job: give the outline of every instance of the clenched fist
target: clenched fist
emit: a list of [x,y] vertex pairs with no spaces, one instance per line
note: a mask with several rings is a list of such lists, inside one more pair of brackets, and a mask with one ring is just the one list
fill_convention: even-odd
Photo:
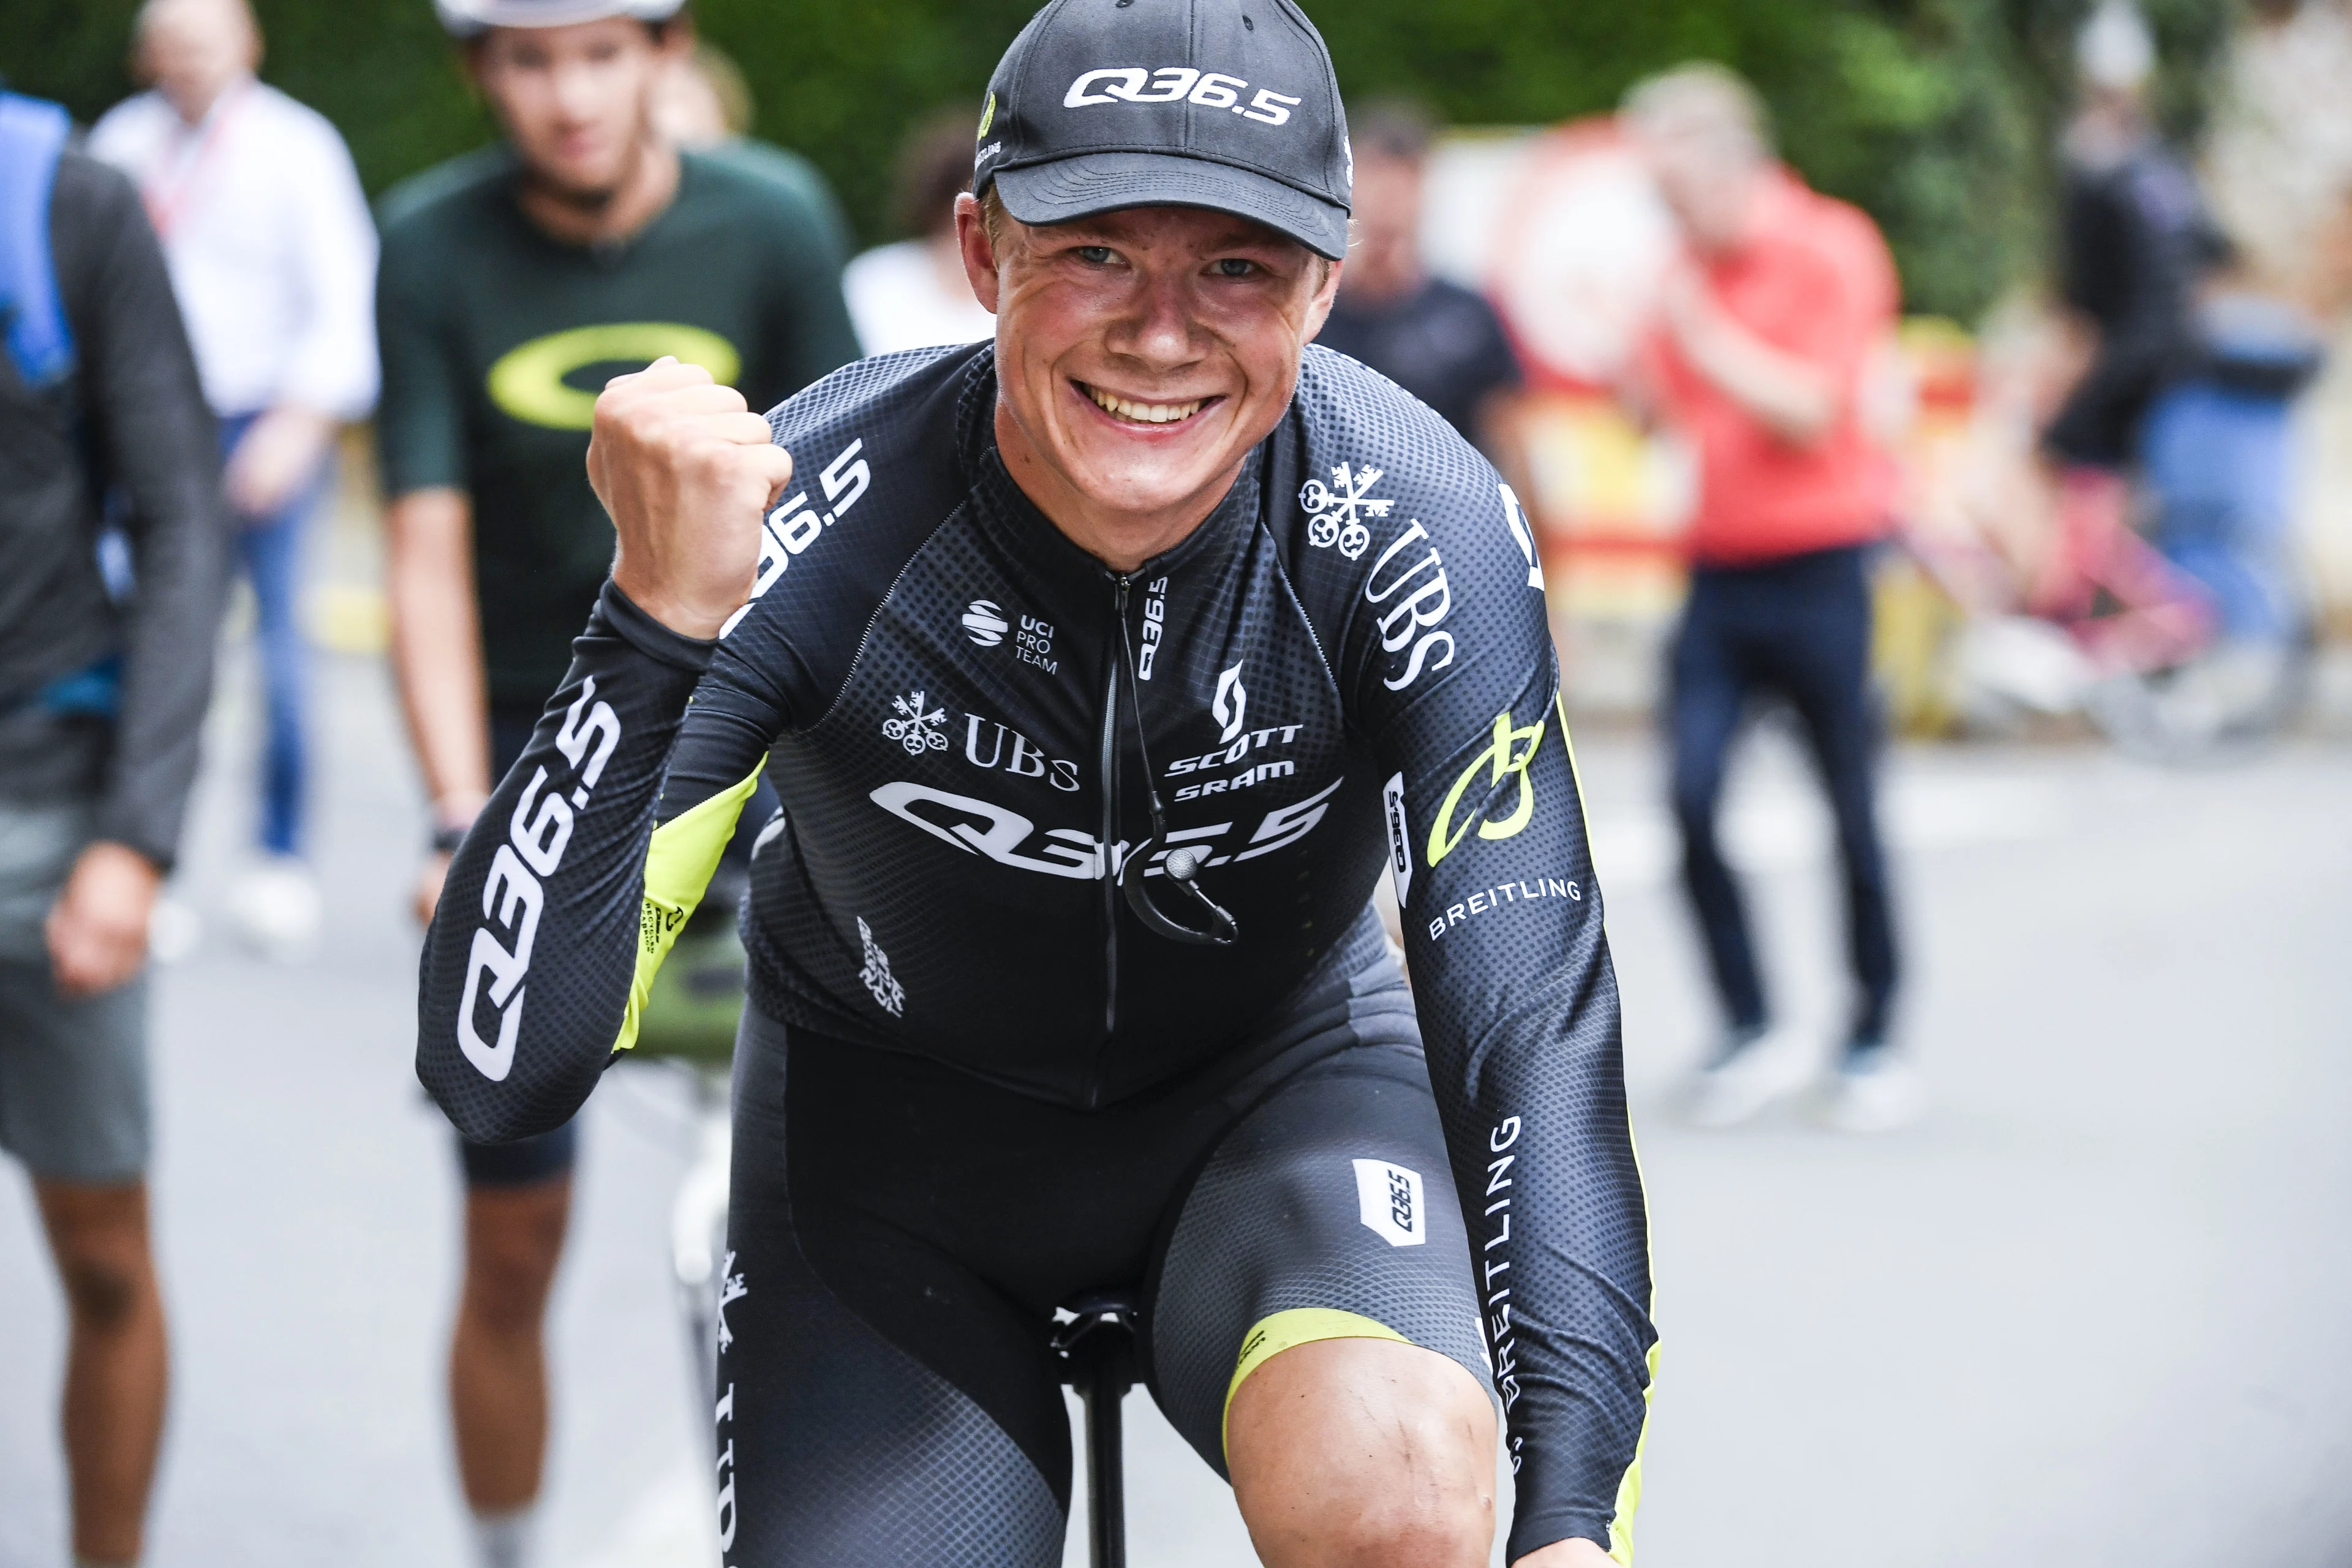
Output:
[[614,521],[620,540],[614,580],[635,604],[677,633],[709,639],[750,596],[760,553],[760,518],[793,474],[789,454],[772,445],[771,429],[735,390],[716,384],[706,370],[665,357],[644,371],[613,379],[597,399],[586,468],[593,488]]

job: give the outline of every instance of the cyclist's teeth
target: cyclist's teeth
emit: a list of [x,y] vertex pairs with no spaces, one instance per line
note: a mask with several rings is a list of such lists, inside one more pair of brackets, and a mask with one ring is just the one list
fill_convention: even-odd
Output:
[[1156,405],[1133,402],[1089,386],[1087,392],[1099,406],[1118,416],[1138,422],[1157,424],[1176,422],[1189,417],[1202,407],[1205,400],[1198,399],[1185,403]]

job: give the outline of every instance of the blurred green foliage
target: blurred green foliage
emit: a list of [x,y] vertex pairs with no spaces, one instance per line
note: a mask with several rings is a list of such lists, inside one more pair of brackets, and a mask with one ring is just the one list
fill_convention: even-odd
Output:
[[[1462,124],[1542,123],[1608,109],[1638,76],[1691,58],[1718,58],[1748,74],[1773,105],[1784,153],[1813,183],[1871,211],[1892,239],[1912,308],[1972,319],[2005,285],[2038,270],[2043,257],[2052,144],[2066,100],[2073,36],[2089,0],[1660,0],[1593,5],[1569,0],[1309,0],[1350,95],[1412,94]],[[891,170],[904,130],[940,105],[977,106],[992,64],[1032,10],[1032,0],[865,0],[821,6],[798,0],[696,0],[700,28],[740,63],[759,99],[759,134],[808,154],[827,173],[866,239],[888,238]],[[256,0],[270,45],[265,77],[327,113],[345,132],[371,190],[487,139],[492,129],[466,86],[425,0]],[[8,0],[0,69],[18,88],[59,98],[89,119],[130,89],[123,52],[135,0]],[[2206,70],[2233,16],[2232,0],[2146,0],[2167,60],[2159,99],[2176,130],[2194,131]]]

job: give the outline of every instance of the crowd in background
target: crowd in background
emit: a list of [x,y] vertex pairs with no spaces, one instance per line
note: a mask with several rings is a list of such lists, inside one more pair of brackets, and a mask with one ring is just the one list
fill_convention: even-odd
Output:
[[[0,162],[56,204],[47,238],[0,242],[0,267],[54,271],[49,309],[19,286],[10,319],[0,604],[0,1141],[31,1169],[73,1311],[66,1423],[79,1562],[133,1563],[161,1423],[167,1353],[146,1238],[142,954],[159,885],[173,865],[228,579],[249,582],[267,720],[251,857],[228,901],[231,923],[262,952],[297,958],[318,934],[322,894],[307,860],[312,744],[303,564],[345,426],[372,418],[383,482],[394,664],[433,816],[416,905],[428,917],[451,849],[535,724],[611,558],[611,534],[581,469],[595,378],[676,353],[767,406],[858,356],[988,339],[957,230],[974,142],[966,108],[916,121],[895,174],[902,239],[855,255],[835,197],[808,162],[757,140],[742,76],[683,21],[621,28],[578,61],[525,30],[452,27],[504,140],[403,184],[370,210],[345,144],[324,117],[257,79],[264,40],[242,0],[149,0],[131,45],[147,89],[69,140],[59,114],[27,99],[0,99]],[[1897,487],[1864,392],[1898,320],[1902,286],[1878,228],[1778,162],[1761,100],[1728,70],[1696,65],[1637,86],[1621,117],[1679,235],[1679,255],[1616,394],[1633,416],[1675,430],[1696,458],[1690,594],[1668,650],[1663,717],[1688,894],[1722,1005],[1724,1034],[1691,1089],[1695,1120],[1727,1126],[1800,1088],[1822,1053],[1778,1025],[1716,823],[1731,743],[1766,695],[1797,715],[1835,816],[1856,1002],[1832,1054],[1828,1112],[1839,1126],[1890,1129],[1916,1114],[1925,1089],[1899,1046],[1895,903],[1876,819],[1870,555],[1892,522]],[[2151,37],[2126,0],[2105,0],[2080,37],[2081,108],[2065,131],[2057,292],[2076,329],[2075,361],[2037,435],[2035,461],[2057,518],[2026,603],[2051,618],[2104,591],[2139,615],[2078,644],[2110,672],[2219,635],[2246,642],[2308,631],[2269,569],[2282,529],[2285,402],[2317,369],[2316,334],[2280,297],[2326,304],[2325,258],[2285,279],[2285,262],[2343,246],[2351,140],[2327,157],[2278,154],[2293,128],[2246,120],[2217,153],[2226,226],[2147,111]],[[1322,343],[1370,363],[1436,409],[1492,458],[1514,497],[1537,495],[1510,416],[1530,375],[1489,300],[1429,270],[1420,239],[1435,121],[1410,102],[1355,105],[1355,242]],[[467,1269],[450,1359],[458,1456],[486,1564],[522,1560],[548,1419],[540,1323],[562,1242],[574,1142],[569,1129],[526,1145],[466,1149]],[[2270,5],[2231,68],[2240,97],[2259,107],[2340,93],[2352,30],[2332,5]],[[2162,560],[2132,554],[2126,514],[2151,485],[2176,535]],[[638,85],[587,103],[562,85],[591,67]]]

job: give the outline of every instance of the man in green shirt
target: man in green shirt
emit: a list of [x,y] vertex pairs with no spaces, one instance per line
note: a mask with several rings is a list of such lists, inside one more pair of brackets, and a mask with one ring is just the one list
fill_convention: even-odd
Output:
[[[594,398],[607,379],[667,355],[699,365],[764,408],[858,354],[839,286],[843,228],[814,172],[798,185],[667,146],[652,132],[654,85],[692,42],[676,0],[436,0],[468,71],[507,133],[504,142],[419,175],[384,198],[377,319],[385,375],[377,433],[386,490],[394,665],[434,814],[434,846],[415,889],[419,917],[429,919],[452,848],[527,739],[564,670],[612,561],[614,535],[583,468]],[[486,1566],[504,1568],[521,1560],[539,1486],[548,1416],[541,1322],[568,1214],[573,1138],[570,1126],[517,1145],[461,1147],[467,1177],[466,1276],[451,1352],[451,1393],[460,1469]]]

